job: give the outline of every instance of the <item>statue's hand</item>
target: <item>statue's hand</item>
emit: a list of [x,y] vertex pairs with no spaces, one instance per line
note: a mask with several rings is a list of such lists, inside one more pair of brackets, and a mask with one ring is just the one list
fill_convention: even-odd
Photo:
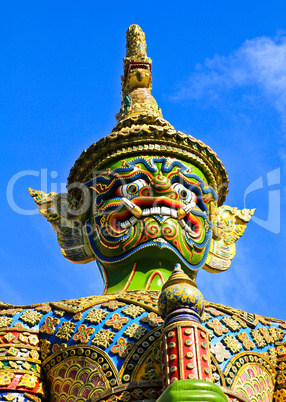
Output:
[[220,388],[216,385],[207,381],[194,379],[188,379],[184,380],[180,380],[173,383],[166,389],[156,402],[187,402],[191,401],[214,402],[227,402],[227,397]]

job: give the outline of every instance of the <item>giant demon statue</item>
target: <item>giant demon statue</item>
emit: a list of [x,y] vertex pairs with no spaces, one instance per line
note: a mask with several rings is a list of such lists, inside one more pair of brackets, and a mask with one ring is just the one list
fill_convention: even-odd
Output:
[[195,282],[197,271],[202,268],[212,273],[227,270],[235,253],[235,242],[242,234],[254,211],[223,206],[227,192],[228,180],[224,166],[213,151],[199,140],[175,130],[162,116],[161,111],[151,93],[152,81],[151,59],[147,57],[145,35],[137,25],[131,25],[127,33],[127,52],[122,80],[122,106],[117,118],[118,122],[110,134],[92,145],[82,153],[71,170],[68,180],[68,194],[59,194],[30,190],[42,213],[55,229],[63,255],[72,262],[83,263],[95,260],[105,285],[104,295],[28,306],[0,305],[0,394],[3,401],[97,402],[132,401],[158,402],[207,401],[281,401],[286,399],[285,385],[286,349],[283,343],[286,323],[205,301]]

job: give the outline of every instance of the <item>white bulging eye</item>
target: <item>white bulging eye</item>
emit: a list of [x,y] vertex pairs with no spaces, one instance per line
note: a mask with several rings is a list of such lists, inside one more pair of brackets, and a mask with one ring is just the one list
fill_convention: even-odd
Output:
[[179,183],[174,183],[172,187],[178,193],[180,200],[190,203],[191,202],[193,202],[195,205],[197,200],[196,194],[184,186],[183,184]]
[[128,197],[137,195],[142,187],[147,186],[147,182],[146,181],[142,179],[139,179],[135,181],[121,186],[117,189],[117,194],[122,196],[124,197]]

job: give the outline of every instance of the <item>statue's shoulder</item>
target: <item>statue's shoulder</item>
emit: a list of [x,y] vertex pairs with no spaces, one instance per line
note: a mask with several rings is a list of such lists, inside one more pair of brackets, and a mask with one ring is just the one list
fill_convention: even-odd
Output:
[[202,318],[203,324],[209,331],[211,347],[211,357],[214,369],[213,374],[218,384],[229,387],[243,385],[245,381],[251,382],[251,378],[261,378],[261,381],[268,383],[272,391],[274,390],[275,379],[280,372],[285,370],[286,350],[285,336],[286,332],[286,322],[281,320],[250,313],[224,305],[206,302],[205,311]]
[[101,304],[115,310],[118,303],[133,304],[138,305],[147,310],[158,312],[157,304],[159,295],[159,292],[139,291],[132,291],[115,293],[111,294],[90,296],[81,298],[68,300],[64,300],[57,302],[49,303],[54,308],[64,310],[70,313],[77,313],[90,308],[93,306]]
[[2,400],[12,400],[18,396],[23,401],[30,400],[30,396],[35,401],[41,401],[45,396],[45,392],[42,377],[39,328],[39,323],[45,312],[44,310],[51,308],[47,305],[38,304],[25,306],[18,306],[5,303],[0,303],[0,383],[1,391],[6,391],[1,393]]
[[[51,380],[64,372],[68,382],[70,365],[85,364],[90,364],[90,382],[94,381],[91,375],[104,376],[103,389],[107,383],[113,386],[123,383],[127,385],[134,376],[134,381],[152,379],[160,382],[159,374],[152,371],[155,366],[159,371],[159,345],[163,320],[159,315],[157,309],[158,292],[136,291],[89,297],[23,306],[17,306],[3,303],[0,307],[0,347],[3,351],[3,360],[0,353],[0,363],[4,368],[0,373],[3,377],[3,381],[10,381],[12,385],[14,376],[12,368],[15,364],[15,374],[27,367],[24,374],[30,375],[25,377],[28,385],[34,386],[35,394],[40,396],[41,388],[40,379],[42,375]],[[141,356],[144,356],[144,370],[138,371],[141,366],[134,370]],[[106,373],[100,374],[96,371],[98,367],[109,368]],[[12,379],[7,379],[6,366]]]
[[[158,292],[123,292],[114,294],[59,301],[51,304],[51,311],[41,323],[40,331],[41,341],[41,354],[43,361],[43,370],[46,377],[52,382],[60,376],[63,378],[60,390],[53,389],[54,396],[64,393],[66,401],[70,391],[65,390],[73,373],[73,369],[77,371],[76,378],[80,378],[88,372],[88,376],[78,395],[91,391],[88,397],[93,398],[100,389],[109,400],[115,387],[119,387],[117,392],[122,393],[131,382],[136,384],[140,381],[153,380],[155,384],[150,391],[150,383],[143,391],[156,393],[161,387],[159,358],[161,330],[163,321],[159,315],[157,309]],[[93,382],[99,383],[95,388]]]

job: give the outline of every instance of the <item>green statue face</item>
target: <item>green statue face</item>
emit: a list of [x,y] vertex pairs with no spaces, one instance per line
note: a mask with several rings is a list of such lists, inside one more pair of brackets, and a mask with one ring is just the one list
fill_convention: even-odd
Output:
[[90,244],[97,258],[103,265],[116,268],[121,262],[126,263],[130,261],[137,262],[141,259],[147,260],[152,255],[151,262],[154,266],[161,267],[167,264],[179,262],[188,270],[196,271],[202,267],[207,256],[211,238],[211,224],[209,220],[208,205],[217,198],[213,189],[209,187],[206,179],[202,172],[195,166],[171,157],[163,157],[158,155],[131,156],[122,161],[113,162],[102,172],[87,185],[91,188],[93,199],[93,208],[89,217],[90,230],[89,239]]

